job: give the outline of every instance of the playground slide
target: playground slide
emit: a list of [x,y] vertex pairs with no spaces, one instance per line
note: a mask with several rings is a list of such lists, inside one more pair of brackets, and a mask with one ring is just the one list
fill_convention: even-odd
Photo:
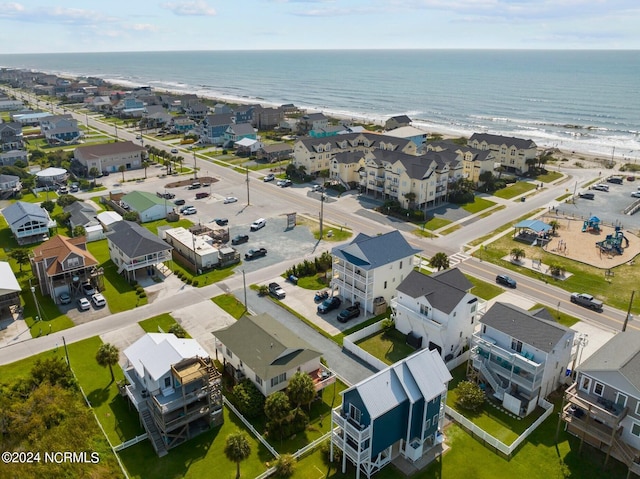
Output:
[[619,255],[622,255],[623,253],[623,251],[620,246],[616,245],[614,245],[613,248]]
[[584,221],[582,229],[582,232],[586,232],[588,223],[587,221]]

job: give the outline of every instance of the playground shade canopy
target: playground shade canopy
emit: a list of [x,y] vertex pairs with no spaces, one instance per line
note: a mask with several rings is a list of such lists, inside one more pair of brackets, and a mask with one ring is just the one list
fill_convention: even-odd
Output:
[[513,228],[522,229],[529,229],[537,233],[542,233],[552,230],[551,226],[539,220],[523,220],[516,224]]

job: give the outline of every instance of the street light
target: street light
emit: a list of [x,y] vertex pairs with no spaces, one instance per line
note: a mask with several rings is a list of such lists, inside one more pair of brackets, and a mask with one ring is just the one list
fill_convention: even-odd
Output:
[[631,311],[632,306],[635,293],[635,290],[633,290],[631,296],[627,312],[624,323],[623,322],[622,332],[625,332],[627,327],[628,321],[632,318]]
[[323,237],[323,207],[325,199],[325,196],[324,191],[321,191],[321,195],[320,199],[321,203],[320,214],[319,218],[320,234],[319,236],[321,240]]
[[35,293],[36,287],[31,285],[31,279],[29,279],[30,289],[31,290],[35,306],[36,306],[37,314],[35,320],[36,322],[39,321],[42,316],[41,315],[38,302]]

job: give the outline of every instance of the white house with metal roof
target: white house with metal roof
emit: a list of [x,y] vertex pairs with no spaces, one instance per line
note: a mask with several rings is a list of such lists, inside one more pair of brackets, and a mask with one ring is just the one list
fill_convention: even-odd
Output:
[[481,317],[481,329],[473,335],[470,358],[468,364],[468,376],[482,383],[505,408],[514,414],[523,417],[534,411],[540,398],[545,398],[552,392],[565,383],[566,372],[572,360],[575,331],[557,323],[545,308],[530,312],[511,304],[497,302]]
[[429,450],[442,442],[442,431],[448,384],[452,377],[437,351],[424,349],[392,365],[342,392],[342,404],[333,410],[331,429],[331,457],[335,447],[342,451],[342,474],[346,472],[347,459],[356,467],[356,479],[363,473],[368,478],[400,455],[411,461],[416,461],[423,457]]
[[154,221],[166,218],[167,214],[173,211],[174,207],[173,202],[168,201],[164,198],[159,198],[156,194],[140,191],[134,191],[123,196],[120,201],[132,211],[136,211],[139,215],[142,223]]
[[39,205],[20,201],[18,201],[3,209],[2,213],[6,220],[15,238],[20,245],[29,244],[46,240],[49,234],[49,229],[55,227],[56,223],[50,217],[47,211],[40,207]]
[[20,300],[19,293],[21,292],[21,288],[13,272],[9,263],[5,261],[0,261],[0,319],[2,319],[5,314],[9,312],[11,307],[16,306],[20,306]]
[[333,257],[333,273],[332,286],[338,289],[343,298],[352,302],[360,301],[361,308],[370,313],[374,313],[374,303],[389,303],[392,297],[395,296],[397,287],[413,269],[413,258],[420,250],[413,248],[406,240],[398,230],[378,236],[371,236],[361,233],[350,244],[334,247],[331,252]]
[[390,300],[396,329],[404,334],[419,338],[420,347],[438,350],[444,360],[448,361],[460,355],[469,345],[475,329],[479,324],[479,320],[484,311],[485,303],[469,292],[473,285],[458,268],[453,268],[426,275],[417,271],[411,271],[397,288],[397,297]]

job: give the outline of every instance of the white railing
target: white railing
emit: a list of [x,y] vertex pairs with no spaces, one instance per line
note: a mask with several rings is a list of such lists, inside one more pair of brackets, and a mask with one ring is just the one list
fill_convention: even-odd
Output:
[[379,321],[347,336],[343,340],[343,348],[355,356],[364,361],[375,369],[380,370],[387,368],[388,365],[374,356],[364,350],[355,344],[355,342],[378,332],[382,329],[382,321]]
[[148,433],[145,432],[145,433],[122,443],[119,445],[113,447],[114,451],[118,452],[145,440],[148,438]]
[[280,457],[280,455],[264,438],[244,417],[233,405],[227,398],[223,396],[224,405],[228,407],[243,423],[249,430],[267,449],[276,459]]
[[465,362],[469,359],[469,350],[467,350],[459,356],[458,356],[451,360],[447,362],[446,361],[446,366],[449,371],[451,371]]

